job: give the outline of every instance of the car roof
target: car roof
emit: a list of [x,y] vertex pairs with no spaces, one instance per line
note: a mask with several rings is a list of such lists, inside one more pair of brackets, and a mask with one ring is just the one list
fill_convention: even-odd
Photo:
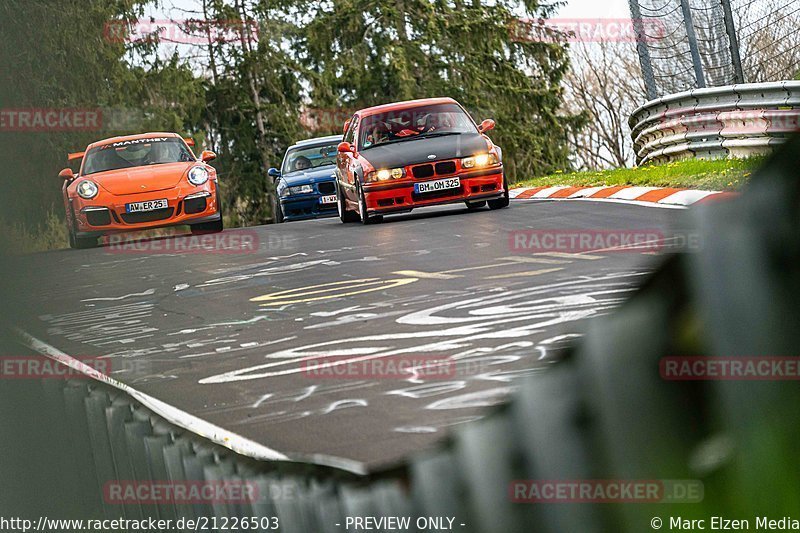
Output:
[[329,136],[308,139],[297,141],[290,147],[292,148],[306,146],[308,145],[321,144],[328,142],[341,141],[344,137],[341,135],[333,135]]
[[359,115],[363,117],[384,112],[412,108],[424,105],[441,104],[447,103],[458,104],[457,100],[447,97],[440,97],[438,98],[432,98],[412,100],[392,103],[375,106],[363,109],[358,112]]
[[176,133],[170,132],[150,132],[147,133],[123,136],[119,136],[100,140],[90,144],[87,148],[87,151],[92,148],[105,145],[114,142],[119,142],[142,139],[153,137],[172,137],[183,138]]

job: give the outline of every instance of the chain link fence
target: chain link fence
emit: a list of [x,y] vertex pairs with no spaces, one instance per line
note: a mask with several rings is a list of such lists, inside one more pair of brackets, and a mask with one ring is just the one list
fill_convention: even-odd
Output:
[[648,98],[653,99],[665,95],[697,88],[716,87],[734,84],[788,80],[796,77],[800,71],[800,0],[628,0],[637,35],[637,49]]

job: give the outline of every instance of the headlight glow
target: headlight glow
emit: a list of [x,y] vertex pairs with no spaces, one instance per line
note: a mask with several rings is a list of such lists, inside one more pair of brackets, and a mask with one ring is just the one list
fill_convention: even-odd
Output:
[[189,171],[188,176],[188,181],[194,185],[198,186],[203,184],[207,182],[209,178],[208,171],[204,167],[196,166]]
[[372,182],[383,181],[391,179],[400,179],[406,176],[404,168],[394,168],[392,169],[382,169],[368,173],[366,180],[368,182]]
[[307,184],[305,185],[288,187],[280,191],[279,193],[282,197],[313,193],[313,187]]
[[496,154],[492,153],[484,153],[462,159],[462,167],[467,169],[472,168],[480,168],[488,166],[499,165],[499,160]]
[[83,198],[88,200],[93,198],[97,195],[99,191],[98,187],[94,182],[87,180],[83,180],[77,185],[76,189],[79,196]]

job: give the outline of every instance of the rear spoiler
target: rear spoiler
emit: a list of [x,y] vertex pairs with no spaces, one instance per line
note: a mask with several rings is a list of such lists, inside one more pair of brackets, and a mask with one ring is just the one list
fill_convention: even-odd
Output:
[[184,138],[183,140],[185,141],[188,146],[193,147],[195,146],[195,141],[191,138]]

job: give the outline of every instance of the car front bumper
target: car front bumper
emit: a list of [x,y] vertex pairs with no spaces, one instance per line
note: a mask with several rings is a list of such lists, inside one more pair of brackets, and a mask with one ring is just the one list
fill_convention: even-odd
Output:
[[[121,196],[103,192],[95,198],[88,201],[78,197],[70,197],[70,205],[75,221],[76,235],[80,237],[97,236],[115,233],[151,229],[179,225],[216,221],[221,219],[217,197],[217,182],[213,179],[200,186],[179,186],[173,189]],[[135,213],[126,213],[126,207],[128,203],[154,200],[167,199],[167,208],[151,211]]]
[[313,193],[297,197],[280,198],[281,209],[286,221],[296,221],[336,215],[338,211],[336,203],[328,203],[324,204],[319,201],[324,196],[331,196]]
[[448,189],[434,193],[414,194],[414,182],[434,181],[441,179],[446,179],[450,176],[440,176],[425,180],[405,180],[401,182],[377,183],[364,185],[364,193],[367,210],[370,214],[389,214],[393,212],[403,212],[419,207],[465,202],[475,202],[502,197],[505,193],[504,186],[504,175],[503,166],[466,172],[451,177],[460,177],[460,187],[456,189]]

